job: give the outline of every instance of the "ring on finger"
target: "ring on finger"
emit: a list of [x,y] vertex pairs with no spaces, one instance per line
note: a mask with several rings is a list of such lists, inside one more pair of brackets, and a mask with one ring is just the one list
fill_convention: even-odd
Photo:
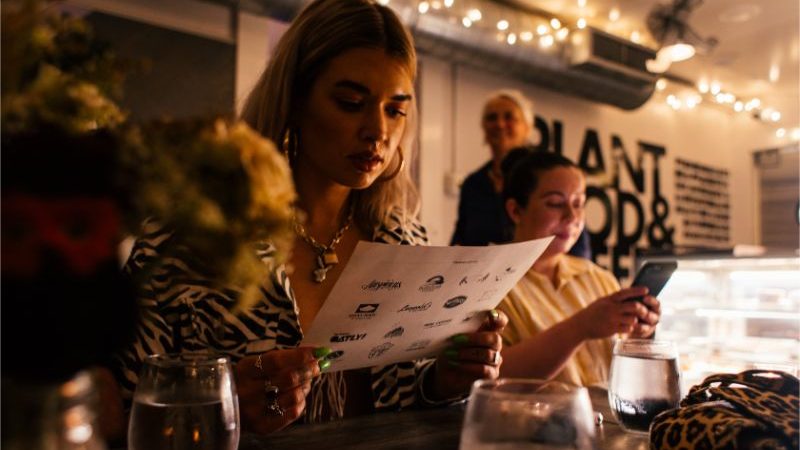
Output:
[[496,350],[495,349],[494,354],[491,364],[494,366],[495,366],[499,365],[501,358],[501,352]]
[[271,383],[269,379],[264,379],[264,387],[266,402],[266,415],[271,416],[278,416],[282,417],[284,415],[284,411],[279,404],[278,401],[279,388]]

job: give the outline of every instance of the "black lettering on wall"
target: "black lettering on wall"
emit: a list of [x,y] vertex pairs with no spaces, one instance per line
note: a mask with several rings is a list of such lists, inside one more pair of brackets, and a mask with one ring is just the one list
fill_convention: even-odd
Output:
[[534,121],[534,128],[538,131],[540,138],[539,142],[534,146],[535,151],[548,151],[549,148],[550,136],[548,125],[544,119],[537,115]]
[[623,163],[638,193],[644,193],[644,174],[642,166],[643,156],[643,152],[640,150],[637,155],[637,159],[636,166],[634,166],[627,154],[621,139],[616,135],[612,135],[612,155],[615,165],[615,170],[613,184],[618,190],[620,187],[619,183],[620,171],[620,163]]
[[603,225],[601,229],[595,232],[590,229],[591,246],[593,255],[607,254],[608,250],[607,241],[611,234],[613,222],[613,209],[610,199],[604,190],[595,186],[587,186],[586,195],[587,196],[586,203],[588,204],[595,200],[599,202],[604,212],[604,216],[601,222]]
[[[604,161],[597,132],[592,129],[587,129],[585,135],[579,158],[578,165],[588,173],[591,174],[598,174],[606,172]],[[590,158],[594,160],[594,163],[590,163]]]

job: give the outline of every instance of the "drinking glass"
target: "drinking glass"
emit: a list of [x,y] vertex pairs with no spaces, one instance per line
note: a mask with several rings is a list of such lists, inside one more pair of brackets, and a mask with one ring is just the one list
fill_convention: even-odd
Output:
[[654,417],[663,411],[678,407],[681,398],[680,385],[680,376],[677,349],[673,342],[641,339],[617,340],[614,347],[609,380],[609,388],[608,392],[610,407],[617,421],[626,431],[646,434]]
[[585,388],[566,385],[561,382],[526,379],[500,379],[496,380],[478,380],[473,384],[462,429],[460,445],[460,450],[523,450],[568,449],[591,450],[596,448],[592,409],[588,392]]
[[240,430],[238,399],[230,362],[227,357],[216,355],[188,353],[182,354],[151,355],[145,359],[134,395],[128,434],[128,449],[133,450],[235,450],[238,446]]

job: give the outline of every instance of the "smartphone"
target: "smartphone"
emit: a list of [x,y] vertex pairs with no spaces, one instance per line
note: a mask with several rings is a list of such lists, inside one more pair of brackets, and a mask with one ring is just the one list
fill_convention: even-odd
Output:
[[[642,286],[647,287],[649,291],[648,295],[655,296],[659,294],[670,278],[672,274],[677,268],[677,261],[664,261],[662,262],[646,262],[638,271],[631,286]],[[629,300],[633,301],[643,301],[642,297]]]

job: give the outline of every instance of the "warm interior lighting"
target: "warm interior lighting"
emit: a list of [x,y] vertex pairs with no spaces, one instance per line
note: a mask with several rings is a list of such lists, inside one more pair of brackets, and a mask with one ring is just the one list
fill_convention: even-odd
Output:
[[475,22],[481,20],[482,16],[481,11],[477,9],[470,9],[467,13],[467,17],[473,22]]
[[497,29],[501,31],[507,30],[509,27],[509,22],[505,20],[501,20],[497,22]]
[[577,22],[577,26],[579,29],[583,29],[585,28],[587,24],[585,19],[583,18],[579,18]]
[[423,1],[419,3],[418,8],[419,13],[423,14],[427,13],[430,7],[430,5],[427,1]]
[[665,89],[667,84],[667,82],[665,79],[661,78],[659,78],[656,83],[656,89],[659,91],[661,91]]
[[694,56],[695,54],[695,48],[691,45],[680,42],[674,44],[662,47],[658,52],[657,58],[661,58],[661,53],[665,52],[668,59],[672,62],[678,62],[686,60]]

